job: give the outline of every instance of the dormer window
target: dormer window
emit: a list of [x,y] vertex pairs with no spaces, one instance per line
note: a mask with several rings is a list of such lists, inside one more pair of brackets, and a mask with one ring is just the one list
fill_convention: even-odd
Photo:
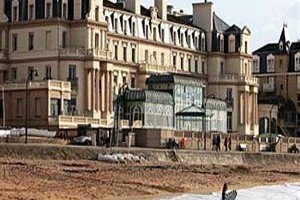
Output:
[[63,14],[62,12],[63,16],[63,19],[67,19],[67,5],[65,2],[63,5]]
[[31,4],[29,6],[29,20],[33,20],[34,18],[34,6],[35,5]]
[[228,47],[229,47],[228,51],[231,52],[235,52],[235,35],[230,34],[232,35],[229,36],[229,43]]
[[271,53],[268,57],[267,55],[267,72],[275,72],[275,64],[274,60],[276,59],[274,57]]
[[296,55],[295,53],[295,71],[300,71],[300,53],[299,51]]
[[19,7],[15,6],[13,8],[13,21],[17,21],[18,19],[18,8]]
[[201,35],[201,51],[205,51],[206,46],[205,43],[205,35],[203,32]]
[[284,42],[280,41],[279,46],[279,50],[282,51],[283,51],[283,43]]
[[97,21],[98,23],[99,19],[99,6],[96,6],[95,11],[95,21]]
[[224,52],[224,36],[222,35],[220,35],[220,52]]
[[49,1],[46,5],[46,14],[45,12],[46,16],[45,16],[47,19],[51,17],[51,4]]
[[259,68],[260,64],[260,57],[258,56],[254,56],[253,62],[253,66],[252,71],[254,73],[259,73],[260,71],[260,66]]

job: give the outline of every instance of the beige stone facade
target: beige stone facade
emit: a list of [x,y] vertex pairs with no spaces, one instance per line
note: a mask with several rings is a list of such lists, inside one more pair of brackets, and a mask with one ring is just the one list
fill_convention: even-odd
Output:
[[[217,97],[228,100],[230,117],[228,127],[230,131],[254,135],[258,133],[257,80],[251,76],[252,57],[249,53],[250,31],[246,28],[236,30],[235,26],[230,27],[215,15],[212,3],[193,3],[193,23],[167,12],[167,0],[156,0],[154,5],[149,9],[140,6],[140,1],[134,0],[128,0],[121,5],[105,0],[74,0],[74,5],[68,5],[68,1],[62,1],[60,5],[52,1],[44,0],[44,9],[31,11],[29,7],[42,6],[29,1],[27,11],[15,12],[22,8],[19,0],[14,0],[7,6],[10,10],[5,10],[4,1],[0,2],[0,13],[5,13],[0,19],[0,81],[4,87],[5,93],[5,102],[10,101],[14,97],[9,94],[19,95],[24,102],[24,91],[14,92],[8,88],[15,84],[24,84],[30,68],[38,71],[38,76],[34,78],[30,87],[30,112],[35,113],[32,97],[41,96],[43,125],[35,124],[35,117],[30,115],[29,126],[55,129],[76,128],[78,124],[91,124],[95,127],[113,127],[113,101],[119,90],[125,83],[134,88],[145,88],[145,81],[152,74],[173,73],[207,80],[206,95],[213,94]],[[222,30],[218,51],[214,50],[215,42],[215,34],[219,33],[214,26],[214,19],[227,25],[227,30]],[[19,116],[18,120],[8,112],[6,116],[8,125],[15,126],[22,126],[23,116]],[[51,87],[52,82],[70,85],[68,89],[61,88],[57,90]],[[40,82],[48,83],[48,87],[34,90],[33,85]],[[50,104],[58,101],[59,112],[55,113]],[[59,97],[51,94],[56,92],[60,93]],[[21,104],[20,109],[25,107]]]

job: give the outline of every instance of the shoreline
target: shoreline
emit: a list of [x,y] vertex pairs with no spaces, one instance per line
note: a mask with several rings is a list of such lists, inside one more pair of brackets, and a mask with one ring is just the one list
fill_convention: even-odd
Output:
[[[188,191],[183,193],[167,194],[156,195],[136,196],[120,197],[116,197],[106,198],[102,200],[154,200],[169,199],[177,197],[184,195],[194,194],[203,195],[209,195],[216,192],[220,192],[221,194],[221,188],[220,186],[220,190],[210,189],[201,190],[195,191]],[[299,183],[300,179],[299,180],[288,182],[283,182],[265,183],[251,183],[239,185],[235,185],[229,186],[229,191],[234,190],[250,189],[255,187],[266,186],[271,186],[288,184]]]

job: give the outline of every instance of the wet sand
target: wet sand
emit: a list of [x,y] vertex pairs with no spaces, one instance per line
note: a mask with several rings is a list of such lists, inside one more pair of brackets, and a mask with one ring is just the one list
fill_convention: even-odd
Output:
[[156,163],[132,164],[110,164],[93,161],[34,160],[27,159],[25,160],[0,158],[0,199],[45,200],[56,200],[60,199],[75,200],[93,200],[97,199],[120,200],[156,199],[160,196],[177,195],[184,193],[209,193],[215,191],[220,191],[222,186],[225,181],[229,183],[229,189],[235,189],[267,184],[271,185],[288,182],[300,182],[300,167],[296,165],[284,165],[278,166],[274,165],[236,166],[217,166],[215,165],[203,166]]

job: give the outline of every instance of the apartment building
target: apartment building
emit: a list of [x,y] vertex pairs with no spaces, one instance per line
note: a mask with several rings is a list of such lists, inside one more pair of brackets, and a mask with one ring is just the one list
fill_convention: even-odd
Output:
[[[287,24],[284,24],[280,37],[277,43],[271,43],[267,44],[253,52],[254,56],[253,67],[253,75],[259,79],[260,86],[259,91],[259,103],[269,104],[278,106],[278,121],[272,120],[271,124],[276,124],[280,134],[295,136],[299,136],[300,114],[300,73],[299,75],[300,67],[300,42],[292,42],[289,36]],[[265,127],[264,123],[269,123],[268,119],[260,118],[260,127]]]
[[[201,2],[193,4],[193,15],[186,14],[182,11],[174,13],[166,0],[155,0],[154,5],[149,8],[142,6],[140,0],[120,0],[116,3],[106,0],[7,0],[0,2],[0,47],[0,80],[5,92],[5,112],[11,108],[12,112],[5,115],[6,124],[14,126],[21,126],[24,118],[25,94],[26,82],[29,95],[29,126],[53,129],[65,129],[76,128],[78,124],[90,124],[94,127],[112,127],[114,122],[114,101],[123,85],[127,84],[132,88],[146,88],[146,79],[155,74],[177,74],[194,78],[203,81],[203,95],[199,101],[203,102],[205,96],[214,96],[228,101],[227,115],[227,129],[234,132],[240,132],[246,134],[258,134],[257,91],[257,80],[251,76],[252,57],[249,53],[250,31],[246,26],[242,29],[234,25],[230,26],[216,15],[211,2]],[[36,111],[39,107],[43,109],[42,115],[35,115]],[[18,92],[19,98],[13,98]]]

